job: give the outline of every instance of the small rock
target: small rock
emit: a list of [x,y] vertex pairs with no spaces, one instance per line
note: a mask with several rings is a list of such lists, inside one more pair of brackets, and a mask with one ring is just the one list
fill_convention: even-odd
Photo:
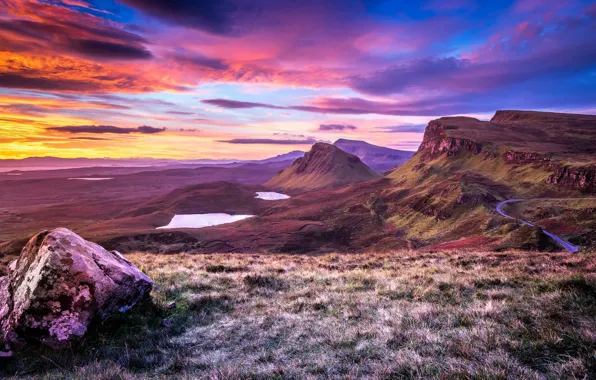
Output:
[[167,304],[167,309],[170,310],[175,309],[177,305],[176,306],[176,302],[171,302]]
[[172,327],[172,323],[170,319],[163,319],[162,322],[163,327],[167,328],[171,328]]

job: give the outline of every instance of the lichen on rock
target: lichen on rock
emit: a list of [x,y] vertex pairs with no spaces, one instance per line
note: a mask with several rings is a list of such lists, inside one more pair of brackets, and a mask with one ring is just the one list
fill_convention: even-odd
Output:
[[115,313],[128,311],[139,301],[150,293],[154,282],[118,252],[109,252],[97,244],[87,241],[68,229],[59,228],[54,230],[42,232],[32,238],[23,249],[19,258],[10,264],[8,276],[0,278],[0,340],[13,349],[18,349],[30,342],[39,342],[55,348],[59,348],[84,335],[94,319],[102,320]]

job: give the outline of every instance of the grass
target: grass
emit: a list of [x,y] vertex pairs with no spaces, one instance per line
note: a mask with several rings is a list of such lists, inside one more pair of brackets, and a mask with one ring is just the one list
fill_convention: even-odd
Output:
[[127,314],[112,317],[100,324],[82,341],[63,352],[40,348],[26,350],[14,358],[0,363],[0,377],[73,378],[284,378],[595,378],[596,371],[596,254],[578,254],[519,252],[451,252],[427,253],[400,251],[389,254],[266,255],[232,254],[210,255],[158,255],[143,253],[128,256],[156,281],[152,299]]

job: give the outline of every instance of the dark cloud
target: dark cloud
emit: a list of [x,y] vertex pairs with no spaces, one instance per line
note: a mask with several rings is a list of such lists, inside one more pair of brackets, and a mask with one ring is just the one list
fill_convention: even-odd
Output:
[[216,70],[225,70],[229,68],[229,65],[225,64],[222,60],[210,58],[200,55],[177,54],[173,56],[174,61],[175,60],[182,63],[189,63],[195,66],[202,68],[206,68]]
[[141,45],[136,46],[90,39],[79,39],[70,41],[70,48],[74,51],[87,56],[102,58],[134,60],[141,60],[153,58],[153,54]]
[[135,129],[137,130],[133,130],[133,133],[136,132],[144,134],[153,134],[163,132],[167,129],[165,128],[157,128],[149,126],[144,125],[139,127]]
[[75,126],[53,127],[47,128],[47,130],[51,131],[69,133],[87,133],[102,134],[106,133],[113,134],[129,134],[133,133],[152,134],[163,132],[167,129],[163,128],[158,128],[147,126],[142,126],[135,128],[124,128],[106,125],[82,125],[80,126]]
[[390,133],[413,132],[424,132],[427,125],[423,124],[419,124],[417,125],[405,125],[389,126],[377,127],[375,128],[382,130],[378,132],[386,133]]
[[109,141],[110,139],[94,137],[71,137],[70,140],[75,140],[92,141]]
[[376,114],[396,116],[405,115],[416,115],[425,116],[448,115],[461,112],[468,107],[468,113],[471,106],[466,101],[460,100],[456,102],[451,99],[436,99],[420,101],[415,101],[399,103],[394,103],[371,101],[359,98],[323,98],[318,101],[316,106],[292,106],[282,107],[269,104],[220,99],[211,99],[201,101],[204,103],[227,109],[247,109],[252,108],[283,109],[314,113],[329,114],[340,114],[355,115]]
[[[150,59],[153,55],[142,45],[148,43],[145,38],[123,30],[107,26],[97,27],[79,22],[64,20],[54,20],[44,19],[44,22],[16,19],[14,20],[0,20],[0,29],[46,44],[57,50],[63,50],[96,58],[129,59]],[[32,44],[29,49],[25,48],[21,50],[38,50],[41,45]]]
[[[220,35],[227,35],[236,33],[235,22],[240,14],[246,18],[246,10],[251,9],[244,6],[241,13],[238,1],[230,0],[120,0],[120,2],[138,9],[148,14],[159,18],[169,23],[180,25],[201,30],[210,33]],[[250,3],[244,1],[245,5]]]
[[203,103],[215,106],[222,108],[231,109],[261,108],[280,109],[285,109],[285,107],[280,107],[268,104],[240,101],[224,99],[208,99],[206,100],[202,100],[202,104]]
[[334,124],[322,124],[320,125],[319,126],[319,131],[334,131],[355,130],[358,128],[352,125]]
[[[289,106],[285,107],[262,103],[239,101],[224,99],[208,99],[206,100],[202,100],[203,103],[208,104],[222,108],[231,109],[239,109],[260,108],[275,109],[294,110],[306,112],[329,114],[352,114],[356,115],[360,114],[381,113],[381,111],[368,108],[336,107],[303,106]],[[385,114],[395,115],[395,113],[382,113]]]
[[30,77],[14,73],[0,73],[0,87],[12,88],[59,91],[97,91],[101,90],[101,86],[97,83],[88,81],[80,80],[58,79],[52,79],[40,77]]
[[273,139],[261,139],[241,138],[237,138],[239,139],[223,140],[218,141],[231,144],[259,144],[282,145],[310,145],[314,144],[319,141],[315,139],[310,138],[304,139],[289,139],[285,140]]

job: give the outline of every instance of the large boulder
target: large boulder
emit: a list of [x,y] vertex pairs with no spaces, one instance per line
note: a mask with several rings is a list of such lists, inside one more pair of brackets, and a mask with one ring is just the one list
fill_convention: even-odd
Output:
[[39,342],[55,348],[59,348],[84,335],[92,321],[105,319],[112,314],[126,312],[150,293],[154,282],[129,261],[116,251],[109,252],[97,244],[87,241],[68,229],[59,228],[54,230],[41,232],[32,238],[23,249],[19,258],[9,265],[8,276],[0,278],[0,339],[9,348],[18,349],[28,342]]

